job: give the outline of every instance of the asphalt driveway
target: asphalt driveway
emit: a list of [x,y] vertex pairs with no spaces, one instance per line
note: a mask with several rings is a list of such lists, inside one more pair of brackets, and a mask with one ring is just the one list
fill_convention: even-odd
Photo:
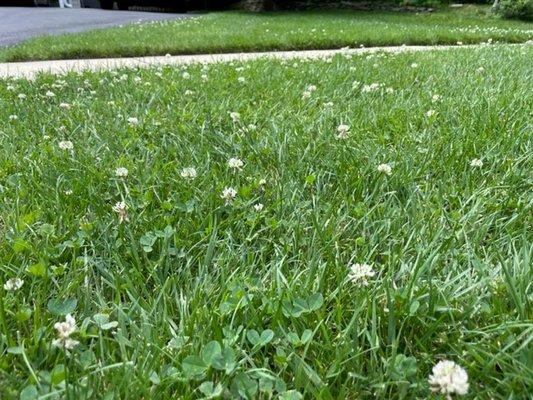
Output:
[[122,11],[80,8],[72,9],[44,8],[0,7],[0,47],[14,44],[36,36],[66,33],[77,32],[93,29],[110,27],[130,23],[186,18],[188,14],[177,14],[131,11]]

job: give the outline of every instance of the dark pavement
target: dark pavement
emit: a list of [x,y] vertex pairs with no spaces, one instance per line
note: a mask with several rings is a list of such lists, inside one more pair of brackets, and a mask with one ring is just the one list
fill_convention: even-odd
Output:
[[177,14],[131,11],[106,10],[83,8],[62,9],[58,8],[16,7],[0,7],[0,46],[12,45],[30,38],[45,35],[68,33],[100,28],[110,27],[130,23],[186,18],[188,14]]

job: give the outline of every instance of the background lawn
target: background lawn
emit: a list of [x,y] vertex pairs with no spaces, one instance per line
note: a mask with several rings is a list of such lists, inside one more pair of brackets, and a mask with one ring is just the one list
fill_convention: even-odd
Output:
[[[342,56],[320,61],[263,61],[38,77],[37,81],[0,81],[0,282],[15,278],[25,281],[17,291],[0,290],[0,397],[7,399],[54,392],[76,399],[113,398],[193,399],[221,391],[231,398],[298,398],[293,389],[309,398],[370,399],[431,398],[427,381],[432,366],[441,359],[452,359],[467,370],[471,382],[467,399],[525,399],[533,386],[532,361],[531,122],[533,47],[524,45],[418,53]],[[58,335],[54,326],[68,312],[77,319],[72,339],[80,343],[67,353],[51,345]],[[349,265],[367,263],[376,274],[354,281],[349,279]],[[222,197],[225,188],[235,188],[235,198],[227,203]],[[234,157],[244,164],[234,170],[227,164]],[[128,209],[116,208],[122,200]]]
[[154,55],[278,50],[321,49],[364,46],[433,44],[478,43],[489,40],[505,42],[523,42],[533,38],[532,23],[504,20],[489,16],[485,7],[466,7],[458,11],[444,10],[427,14],[384,12],[362,12],[340,11],[260,13],[246,13],[232,12],[207,14],[194,19],[169,22],[160,22],[94,31],[76,34],[40,38],[0,51],[0,60],[8,61]]

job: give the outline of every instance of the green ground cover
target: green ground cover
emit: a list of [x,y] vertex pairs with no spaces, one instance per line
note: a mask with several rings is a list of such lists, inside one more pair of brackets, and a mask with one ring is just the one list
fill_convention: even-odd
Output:
[[442,10],[437,12],[417,14],[413,13],[340,11],[260,13],[246,13],[232,12],[207,14],[195,19],[136,25],[51,37],[38,38],[0,51],[0,60],[9,61],[151,55],[209,53],[249,51],[312,49],[324,49],[345,47],[394,45],[453,44],[460,42],[467,44],[484,42],[488,40],[504,42],[524,42],[533,38],[532,23],[510,21],[488,16],[486,8],[467,7],[457,11]]
[[320,61],[268,61],[113,71],[0,82],[0,398],[140,399],[207,398],[221,393],[224,398],[277,399],[358,399],[445,398],[430,392],[428,380],[432,367],[441,360],[452,360],[466,370],[470,387],[464,399],[524,399],[532,389],[531,190],[531,46],[523,45],[417,53],[346,56]]

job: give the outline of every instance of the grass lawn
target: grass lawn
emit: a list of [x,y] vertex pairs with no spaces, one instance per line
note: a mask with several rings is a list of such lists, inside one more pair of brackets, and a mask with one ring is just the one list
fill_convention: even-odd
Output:
[[0,333],[0,398],[49,399],[190,399],[214,397],[260,399],[382,399],[445,398],[430,394],[428,377],[438,360],[452,360],[468,372],[470,387],[465,399],[525,399],[533,388],[532,347],[531,122],[533,47],[524,45],[418,53],[345,56],[319,61],[264,61],[73,74],[62,77],[43,75],[34,81],[16,80],[0,81]]
[[433,44],[478,43],[490,40],[504,42],[522,42],[533,39],[533,24],[524,22],[503,20],[489,15],[486,7],[466,7],[457,11],[444,10],[427,14],[383,12],[359,12],[341,11],[258,13],[231,12],[207,14],[194,19],[127,26],[60,36],[39,38],[0,51],[0,60],[8,61],[155,55],[277,50],[318,49],[365,46]]

